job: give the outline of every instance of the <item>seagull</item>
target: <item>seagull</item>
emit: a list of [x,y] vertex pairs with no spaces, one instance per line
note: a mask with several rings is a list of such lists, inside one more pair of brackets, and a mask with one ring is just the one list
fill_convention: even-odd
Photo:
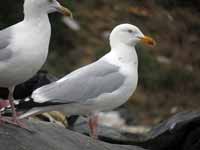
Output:
[[26,118],[30,116],[54,110],[61,111],[69,115],[81,115],[89,117],[89,125],[92,137],[97,138],[97,130],[98,120],[97,113],[99,112],[108,111],[120,106],[126,102],[136,89],[138,80],[138,59],[135,48],[136,44],[140,42],[146,43],[148,45],[153,46],[157,43],[150,37],[144,35],[136,26],[129,24],[121,24],[114,28],[110,35],[110,42],[111,50],[105,55],[94,63],[90,64],[78,69],[58,80],[54,82],[36,89],[33,93],[29,101],[21,101],[16,108],[21,109],[28,110],[18,118],[21,119]]
[[[48,16],[49,13],[55,12],[59,12],[67,16],[73,16],[69,9],[66,8],[61,5],[55,0],[24,0],[24,17],[23,21],[11,26],[4,29],[0,31],[0,87],[4,87],[9,89],[9,94],[8,98],[12,108],[13,118],[11,122],[16,123],[14,124],[19,124],[19,121],[16,116],[16,113],[13,101],[14,101],[13,94],[15,86],[29,79],[34,75],[35,75],[45,62],[47,57],[51,32],[51,28]],[[3,120],[2,116],[0,120]]]

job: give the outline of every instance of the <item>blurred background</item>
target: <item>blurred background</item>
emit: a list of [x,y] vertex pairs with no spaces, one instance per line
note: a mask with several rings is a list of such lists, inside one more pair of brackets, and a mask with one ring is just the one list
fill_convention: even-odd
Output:
[[[47,62],[43,68],[59,78],[82,66],[94,61],[110,50],[109,45],[108,36],[113,27],[122,23],[130,23],[136,25],[142,30],[144,34],[148,35],[156,39],[158,45],[154,48],[148,48],[142,45],[137,45],[137,51],[139,59],[139,81],[137,90],[130,99],[129,102],[119,109],[127,120],[129,124],[153,125],[177,112],[188,110],[198,110],[200,105],[200,27],[200,1],[198,0],[116,0],[60,0],[61,3],[71,9],[74,15],[74,21],[64,18],[59,14],[51,14],[50,18],[52,26],[52,33],[49,56]],[[0,30],[23,19],[23,0],[7,0],[1,2],[0,9]]]

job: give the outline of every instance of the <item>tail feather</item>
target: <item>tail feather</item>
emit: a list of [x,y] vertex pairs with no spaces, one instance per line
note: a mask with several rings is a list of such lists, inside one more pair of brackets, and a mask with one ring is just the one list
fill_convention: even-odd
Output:
[[40,114],[41,112],[41,110],[37,108],[33,108],[35,109],[32,109],[24,113],[17,118],[22,119],[30,117],[34,115]]
[[35,100],[31,98],[23,101],[21,101],[16,105],[17,111],[22,111],[26,113],[23,113],[23,114],[19,116],[19,119],[27,118],[28,117],[39,114],[46,112],[57,110],[59,111],[60,106],[62,105],[74,103],[74,102],[63,103],[53,102],[51,101],[42,103],[38,103],[34,101]]

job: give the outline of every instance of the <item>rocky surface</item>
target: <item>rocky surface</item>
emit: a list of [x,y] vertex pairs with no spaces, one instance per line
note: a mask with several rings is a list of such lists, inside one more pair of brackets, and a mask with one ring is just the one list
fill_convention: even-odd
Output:
[[111,144],[99,141],[100,140],[95,140],[91,138],[76,132],[71,131],[54,124],[50,123],[43,122],[37,121],[29,121],[26,123],[30,126],[31,132],[11,125],[2,125],[0,129],[0,149],[3,150],[36,150],[34,149],[41,150],[145,150],[145,149],[135,146],[121,145]]
[[[85,121],[81,119],[78,120],[71,129],[76,131],[71,131],[54,123],[43,122],[36,120],[24,120],[29,127],[30,131],[6,124],[0,126],[0,150],[31,150],[35,149],[40,150],[46,149],[51,150],[78,150],[82,149],[93,150],[200,150],[200,112],[182,112],[173,116],[167,120],[152,128],[151,131],[142,133],[125,132],[124,130],[119,129],[115,129],[102,126],[99,129],[99,140],[95,140],[87,136],[88,132],[88,129]],[[85,134],[80,134],[79,132],[83,133]]]
[[[121,144],[136,145],[140,146],[147,149],[154,150],[199,150],[200,148],[200,112],[182,112],[173,116],[167,120],[152,128],[150,132],[141,134],[124,132],[123,130],[115,129],[110,128],[101,126],[99,129],[99,136],[101,140],[108,142]],[[78,120],[75,124],[73,128],[73,130],[84,133],[84,134],[88,134],[88,128],[85,121],[83,120]]]

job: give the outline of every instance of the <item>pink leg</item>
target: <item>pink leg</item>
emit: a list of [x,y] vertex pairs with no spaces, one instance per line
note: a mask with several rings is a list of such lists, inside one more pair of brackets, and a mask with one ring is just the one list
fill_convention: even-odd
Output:
[[12,120],[11,120],[7,118],[5,122],[10,123],[8,124],[12,124],[18,126],[22,128],[28,129],[24,123],[17,119],[17,114],[15,108],[13,100],[14,101],[13,95],[14,89],[14,87],[10,87],[12,88],[9,88],[9,97],[8,95],[9,102],[11,106],[12,112]]
[[93,116],[89,118],[89,123],[88,121],[90,130],[90,136],[95,139],[97,139],[98,138],[97,133],[98,120],[98,116],[96,115]]
[[[13,124],[14,125],[18,126],[22,128],[24,128],[28,130],[28,129],[25,124],[22,123],[24,122],[20,122],[17,118],[18,114],[16,113],[13,101],[13,97],[9,94],[9,100],[4,100],[0,101],[0,109],[7,107],[11,105],[12,110],[14,110],[13,117],[11,120],[10,117],[4,117],[1,115],[1,111],[0,114],[0,124],[5,123]],[[12,95],[12,92],[11,93]]]
[[7,107],[10,105],[9,100],[1,100],[0,103],[0,109]]
[[2,116],[0,112],[0,125],[1,125],[6,122],[9,121],[9,120]]
[[[8,100],[1,100],[0,103],[0,109],[7,107],[10,105]],[[0,111],[0,123],[1,125],[4,121],[4,119]]]
[[15,122],[16,124],[17,120],[17,116],[14,104],[13,100],[14,101],[13,95],[14,89],[14,87],[10,87],[12,88],[9,88],[9,94],[8,98],[11,106],[12,112],[13,122]]
[[0,126],[3,122],[1,112],[0,113]]

